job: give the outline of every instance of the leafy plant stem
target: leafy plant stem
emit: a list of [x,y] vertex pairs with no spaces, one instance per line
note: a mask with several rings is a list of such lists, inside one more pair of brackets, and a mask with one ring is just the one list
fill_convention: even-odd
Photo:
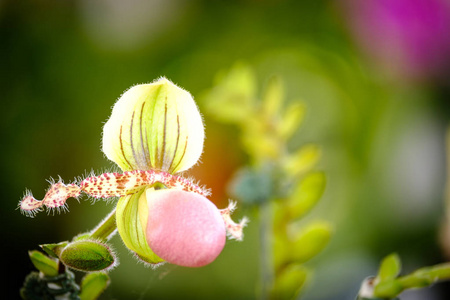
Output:
[[375,287],[374,292],[374,296],[385,299],[389,299],[397,297],[400,293],[407,289],[417,288],[421,288],[429,286],[436,282],[450,279],[450,263],[444,263],[429,267],[425,267],[417,270],[410,274],[396,278],[378,282]]
[[425,285],[429,285],[437,281],[447,280],[450,279],[450,263],[439,264],[434,266],[422,268],[408,275],[398,278],[398,280],[402,286],[406,289],[407,288],[415,288],[419,287],[417,283],[420,282]]

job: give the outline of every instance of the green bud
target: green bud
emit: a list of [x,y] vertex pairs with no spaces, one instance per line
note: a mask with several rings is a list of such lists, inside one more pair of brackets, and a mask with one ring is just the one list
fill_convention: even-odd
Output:
[[196,164],[203,150],[204,130],[202,118],[192,97],[188,92],[180,88],[165,78],[162,78],[150,84],[136,85],[125,92],[114,106],[111,116],[104,126],[103,133],[103,151],[108,158],[118,164],[124,171],[135,170],[158,170],[173,173],[184,171]]
[[54,258],[59,258],[61,251],[67,246],[68,242],[66,241],[63,242],[51,244],[44,244],[39,246],[50,256]]
[[102,272],[93,272],[95,273],[90,273],[83,277],[81,284],[81,292],[79,296],[81,300],[93,300],[98,298],[108,286],[110,283],[110,278],[106,273]]
[[293,261],[298,262],[304,262],[309,260],[323,250],[328,243],[331,237],[332,231],[331,225],[325,222],[317,222],[307,226],[305,229],[303,229],[295,240],[293,244],[291,255]]
[[58,266],[57,262],[53,259],[49,257],[38,251],[34,250],[35,251],[29,251],[29,255],[32,262],[35,267],[46,276],[51,277],[57,276],[58,274]]
[[87,272],[104,270],[113,267],[116,260],[115,255],[107,245],[94,240],[82,240],[73,242],[67,245],[62,251],[59,258],[65,265],[73,269]]

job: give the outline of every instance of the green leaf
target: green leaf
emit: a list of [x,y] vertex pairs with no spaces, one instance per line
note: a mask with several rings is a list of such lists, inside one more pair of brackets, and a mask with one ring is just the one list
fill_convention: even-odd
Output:
[[272,299],[293,299],[297,297],[303,286],[308,276],[308,272],[306,268],[300,265],[296,264],[292,264],[286,268],[277,276],[276,275],[274,286],[272,290]]
[[291,250],[289,246],[289,242],[285,236],[281,234],[275,234],[274,233],[272,242],[273,248],[273,252],[272,256],[273,264],[275,272],[277,272],[285,266],[290,262],[291,252]]
[[269,81],[266,86],[263,98],[263,112],[268,116],[273,116],[277,114],[283,102],[284,92],[283,85],[279,77],[273,76]]
[[292,219],[298,218],[304,215],[312,209],[316,204],[319,200],[323,193],[325,189],[326,183],[326,178],[324,172],[312,172],[308,174],[298,183],[293,192],[287,201],[287,205]]
[[218,120],[224,122],[239,124],[245,123],[250,118],[254,115],[257,86],[256,76],[251,68],[247,65],[240,63],[234,65],[232,69],[229,72],[220,74],[216,79],[216,84],[214,88],[209,91],[203,101],[209,114]]
[[106,273],[102,272],[94,272],[87,275],[83,277],[81,284],[81,292],[79,296],[81,300],[94,300],[98,298],[108,286],[110,282],[110,278]]
[[381,263],[380,268],[378,274],[378,279],[380,282],[395,279],[399,274],[401,270],[401,262],[399,257],[397,253],[393,253],[385,257]]
[[29,251],[29,255],[32,262],[35,267],[46,276],[50,277],[54,277],[58,275],[58,263],[53,259],[45,255],[39,251],[33,250],[34,251]]
[[283,168],[287,174],[289,176],[293,177],[301,175],[310,170],[315,166],[320,158],[321,154],[320,148],[317,145],[311,144],[303,146],[299,149],[293,154],[288,156],[283,162]]
[[258,117],[251,117],[247,120],[243,126],[243,133],[241,136],[241,138],[244,150],[253,158],[257,160],[277,160],[280,156],[280,152],[281,148],[280,141],[274,134],[270,134],[270,128],[263,118],[262,118]]
[[293,261],[300,263],[306,262],[315,256],[325,248],[329,242],[332,234],[332,228],[330,224],[326,222],[316,222],[309,225],[300,232],[295,240],[293,244],[291,255]]
[[291,137],[295,132],[298,128],[303,119],[305,111],[305,107],[302,103],[294,102],[286,108],[286,110],[279,125],[278,132],[279,136],[283,139],[287,139]]
[[39,246],[50,256],[55,258],[59,258],[59,256],[62,250],[66,247],[69,242],[65,241],[63,242],[51,244],[43,244]]
[[61,253],[60,259],[65,265],[73,269],[87,272],[104,270],[113,266],[116,260],[115,255],[107,245],[93,240],[81,240],[68,244]]

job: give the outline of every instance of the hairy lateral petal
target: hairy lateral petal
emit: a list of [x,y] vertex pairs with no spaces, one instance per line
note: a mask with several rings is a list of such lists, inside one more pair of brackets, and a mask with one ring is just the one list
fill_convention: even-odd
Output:
[[191,95],[186,91],[178,87],[164,77],[151,84],[136,85],[125,92],[115,104],[110,118],[105,125],[103,131],[103,151],[108,158],[116,163],[124,170],[147,170],[154,169],[171,173],[175,173],[186,170],[196,164],[203,150],[204,131],[202,119],[197,107]]

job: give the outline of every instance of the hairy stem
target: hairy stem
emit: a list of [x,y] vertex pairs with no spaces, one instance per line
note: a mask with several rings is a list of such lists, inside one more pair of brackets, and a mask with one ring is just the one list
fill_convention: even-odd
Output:
[[91,238],[98,239],[104,241],[106,241],[110,239],[115,234],[117,229],[116,220],[116,209],[113,209],[111,213],[103,220],[100,223],[91,233],[90,236]]

